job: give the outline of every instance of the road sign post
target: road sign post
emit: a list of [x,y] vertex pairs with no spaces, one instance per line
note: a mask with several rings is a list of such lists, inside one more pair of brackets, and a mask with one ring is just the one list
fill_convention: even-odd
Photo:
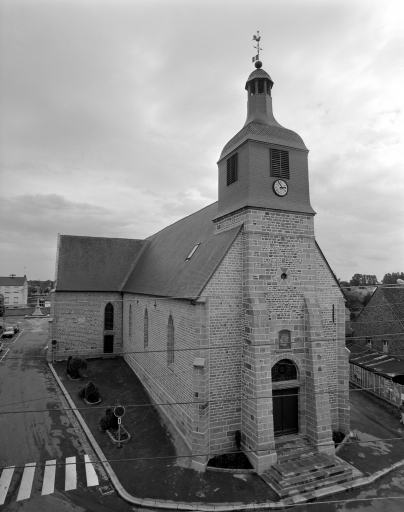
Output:
[[125,412],[125,408],[122,406],[119,405],[114,408],[114,414],[118,419],[118,443],[117,447],[118,449],[121,448],[121,425],[122,417],[124,416]]

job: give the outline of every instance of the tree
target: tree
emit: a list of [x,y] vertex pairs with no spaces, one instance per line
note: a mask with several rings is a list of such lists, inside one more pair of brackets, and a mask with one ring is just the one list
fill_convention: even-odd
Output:
[[397,284],[397,279],[401,279],[404,280],[404,272],[395,272],[391,273],[388,273],[383,277],[382,282],[384,284]]
[[373,294],[372,293],[368,293],[363,297],[362,302],[363,306],[365,307],[369,302]]
[[362,286],[377,285],[378,283],[377,277],[374,275],[368,275],[356,274],[351,278],[350,282],[350,286]]

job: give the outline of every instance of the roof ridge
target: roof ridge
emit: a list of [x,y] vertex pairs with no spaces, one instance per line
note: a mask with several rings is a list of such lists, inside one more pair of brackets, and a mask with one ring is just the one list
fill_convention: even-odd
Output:
[[105,239],[108,240],[120,240],[139,241],[145,241],[146,239],[135,238],[109,237],[103,236],[103,237],[87,235],[68,235],[60,234],[61,237],[66,237],[85,238]]

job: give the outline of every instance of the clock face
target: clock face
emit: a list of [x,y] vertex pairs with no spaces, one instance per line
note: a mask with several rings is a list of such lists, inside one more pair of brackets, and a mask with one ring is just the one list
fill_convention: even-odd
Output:
[[286,182],[284,180],[278,179],[273,184],[273,188],[275,193],[279,196],[284,196],[287,194],[288,190],[288,186]]

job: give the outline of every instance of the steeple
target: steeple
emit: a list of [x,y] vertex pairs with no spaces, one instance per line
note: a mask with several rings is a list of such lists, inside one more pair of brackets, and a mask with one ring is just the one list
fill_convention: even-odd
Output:
[[[225,145],[218,161],[219,171],[219,199],[217,219],[246,207],[262,208],[311,214],[315,213],[310,204],[307,155],[308,151],[301,137],[293,131],[283,127],[275,119],[272,108],[272,91],[274,83],[269,74],[263,69],[258,55],[252,59],[256,68],[249,76],[245,85],[247,93],[247,119],[241,130]],[[259,52],[259,35],[254,37],[258,44],[256,48]]]

